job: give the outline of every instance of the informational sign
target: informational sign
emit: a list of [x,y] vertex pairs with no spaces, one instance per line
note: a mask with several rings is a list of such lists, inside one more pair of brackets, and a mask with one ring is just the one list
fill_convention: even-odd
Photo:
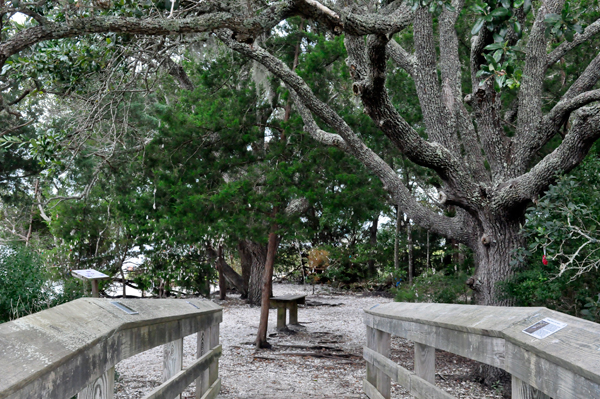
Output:
[[110,278],[108,275],[92,269],[87,269],[83,270],[72,270],[72,275],[77,278],[87,280],[102,279],[106,279]]
[[555,320],[550,318],[544,318],[544,319],[530,326],[522,331],[523,332],[529,335],[539,339],[543,339],[567,326],[567,324]]

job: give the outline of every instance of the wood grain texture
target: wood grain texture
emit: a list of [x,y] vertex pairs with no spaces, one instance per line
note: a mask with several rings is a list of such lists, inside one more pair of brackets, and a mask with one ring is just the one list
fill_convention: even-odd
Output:
[[114,375],[115,371],[114,366],[107,371],[92,384],[87,387],[77,395],[77,399],[110,399],[114,398]]
[[289,309],[289,324],[292,325],[298,325],[298,304],[295,302],[290,304]]
[[170,379],[152,391],[143,398],[145,399],[163,399],[173,397],[181,392],[194,381],[197,377],[220,357],[222,353],[222,347],[218,346],[207,353],[193,363],[187,368],[179,372]]
[[[433,304],[390,303],[373,307],[365,311],[364,322],[370,328],[382,330],[413,341],[417,344],[434,347],[504,369],[516,378],[515,394],[528,397],[571,399],[600,398],[600,325],[544,308],[506,308],[479,306]],[[545,318],[550,318],[566,323],[566,327],[540,340],[526,334],[522,330]],[[419,367],[418,355],[415,361],[415,368]],[[540,391],[535,393],[528,385]]]
[[[197,332],[197,358],[200,358],[210,351],[210,330],[208,329]],[[209,372],[207,368],[206,370],[202,371],[196,380],[196,399],[201,399],[204,393],[208,391],[210,387],[209,380]]]
[[[539,390],[553,398],[567,399],[600,398],[600,385],[597,384],[565,368],[540,357],[536,354],[507,341],[506,362],[506,371],[527,384]],[[593,357],[593,353],[588,356]]]
[[278,330],[283,329],[286,327],[286,308],[284,307],[281,307],[277,308],[277,328]]
[[[375,330],[375,339],[376,349],[378,353],[385,357],[389,357],[391,349],[391,334],[384,332],[380,330]],[[389,399],[391,398],[391,382],[390,377],[386,375],[383,371],[377,370],[376,386],[378,390],[384,398]]]
[[415,342],[414,345],[414,366],[415,374],[421,378],[431,383],[431,384],[435,384],[435,348],[427,345],[425,345]]
[[411,371],[404,368],[394,363],[394,362],[371,349],[363,347],[363,355],[368,365],[375,367],[383,372],[401,385],[407,390],[416,398],[439,399],[457,399],[435,385],[421,378]]
[[[170,379],[182,370],[183,364],[183,338],[176,340],[168,343],[163,346],[163,364],[162,381],[164,382]],[[180,394],[174,397],[176,399],[182,399]]]
[[365,379],[363,381],[363,391],[369,399],[385,399],[377,389],[377,388],[370,383],[370,382]]
[[[218,358],[215,358],[209,367],[209,384],[212,386],[218,379],[219,374],[218,371],[219,367]],[[210,332],[210,347],[213,348],[219,346],[219,340],[220,328],[219,324],[216,324],[211,327]]]
[[525,383],[513,375],[512,378],[511,387],[512,399],[551,399],[550,397],[536,389]]
[[364,319],[366,325],[375,328],[385,331],[397,336],[476,360],[480,362],[501,368],[504,368],[504,362],[505,340],[494,336],[482,335],[464,331],[451,329],[443,327],[383,317],[378,317],[367,314]]
[[[367,325],[366,330],[366,340],[367,348],[371,349],[373,352],[377,352],[376,347],[375,329]],[[377,369],[372,364],[368,363],[367,364],[366,377],[366,381],[370,384],[374,386],[376,385],[377,373]]]
[[201,399],[215,399],[218,395],[220,391],[221,387],[221,380],[219,377],[210,387],[207,392],[203,395]]

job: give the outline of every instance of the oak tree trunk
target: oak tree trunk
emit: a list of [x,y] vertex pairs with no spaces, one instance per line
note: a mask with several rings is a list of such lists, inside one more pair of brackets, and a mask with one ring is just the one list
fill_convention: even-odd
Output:
[[499,284],[510,278],[513,274],[513,269],[511,263],[512,254],[514,250],[525,245],[525,241],[520,234],[520,219],[498,218],[487,223],[486,234],[482,235],[477,245],[473,248],[476,268],[475,275],[466,282],[475,292],[475,298],[478,305],[509,306],[513,305],[512,301],[502,297]]

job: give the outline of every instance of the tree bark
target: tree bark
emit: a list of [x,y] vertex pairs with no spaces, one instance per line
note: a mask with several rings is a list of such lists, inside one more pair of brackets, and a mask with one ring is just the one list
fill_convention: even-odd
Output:
[[262,288],[265,264],[267,256],[267,248],[265,245],[249,240],[243,240],[242,245],[250,262],[250,273],[248,285],[248,296],[247,301],[250,305],[257,306],[261,305]]
[[267,341],[268,320],[270,303],[270,288],[273,275],[274,264],[278,243],[278,235],[273,231],[269,234],[268,247],[266,261],[264,266],[263,287],[261,301],[261,314],[259,327],[257,335],[256,344],[256,348],[270,348],[271,346]]
[[509,306],[513,305],[512,301],[501,297],[499,290],[498,283],[505,281],[513,275],[511,260],[513,251],[527,243],[520,234],[522,219],[497,218],[488,223],[487,233],[482,234],[481,238],[475,247],[474,254],[476,269],[475,274],[466,283],[475,291],[476,301],[479,305]]
[[400,267],[399,262],[399,236],[401,224],[401,217],[402,213],[401,212],[399,204],[396,209],[396,223],[395,230],[394,253],[394,266],[397,271]]
[[430,233],[428,229],[427,233],[426,250],[426,270],[429,271],[431,265],[430,264]]
[[227,283],[225,277],[224,270],[223,272],[225,262],[223,254],[223,247],[224,246],[220,245],[218,251],[218,255],[216,264],[217,266],[219,282],[220,295],[220,300],[225,300],[227,292]]
[[370,249],[371,251],[370,258],[368,262],[368,268],[369,276],[373,277],[376,276],[377,272],[375,265],[375,258],[374,258],[376,250],[377,242],[377,232],[378,228],[379,214],[373,220],[371,226],[369,230],[370,238]]
[[218,253],[208,244],[206,249],[208,257],[215,262],[215,268],[219,273],[219,285],[221,282],[221,273],[230,284],[238,290],[244,299],[247,294],[247,284],[245,284],[243,280],[243,276],[240,276],[226,261],[224,257],[219,257]]
[[410,285],[414,284],[413,283],[414,275],[414,266],[413,251],[413,247],[412,228],[410,219],[407,218],[407,243],[408,265],[408,280]]
[[248,299],[248,290],[249,282],[251,274],[252,266],[252,257],[246,248],[244,241],[238,241],[238,251],[240,259],[241,266],[242,272],[242,279],[244,287],[244,292],[241,297],[241,299]]

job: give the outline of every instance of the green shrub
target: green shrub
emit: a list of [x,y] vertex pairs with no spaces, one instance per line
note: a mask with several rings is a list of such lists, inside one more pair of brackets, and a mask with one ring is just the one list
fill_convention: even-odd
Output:
[[405,284],[395,290],[395,300],[401,302],[424,302],[447,303],[466,303],[470,301],[468,288],[465,283],[468,277],[466,273],[446,274],[442,272],[426,272],[415,278],[412,286]]
[[0,248],[0,322],[11,320],[38,311],[44,307],[50,305],[51,297],[50,281],[42,262],[35,252],[23,246],[14,245]]

